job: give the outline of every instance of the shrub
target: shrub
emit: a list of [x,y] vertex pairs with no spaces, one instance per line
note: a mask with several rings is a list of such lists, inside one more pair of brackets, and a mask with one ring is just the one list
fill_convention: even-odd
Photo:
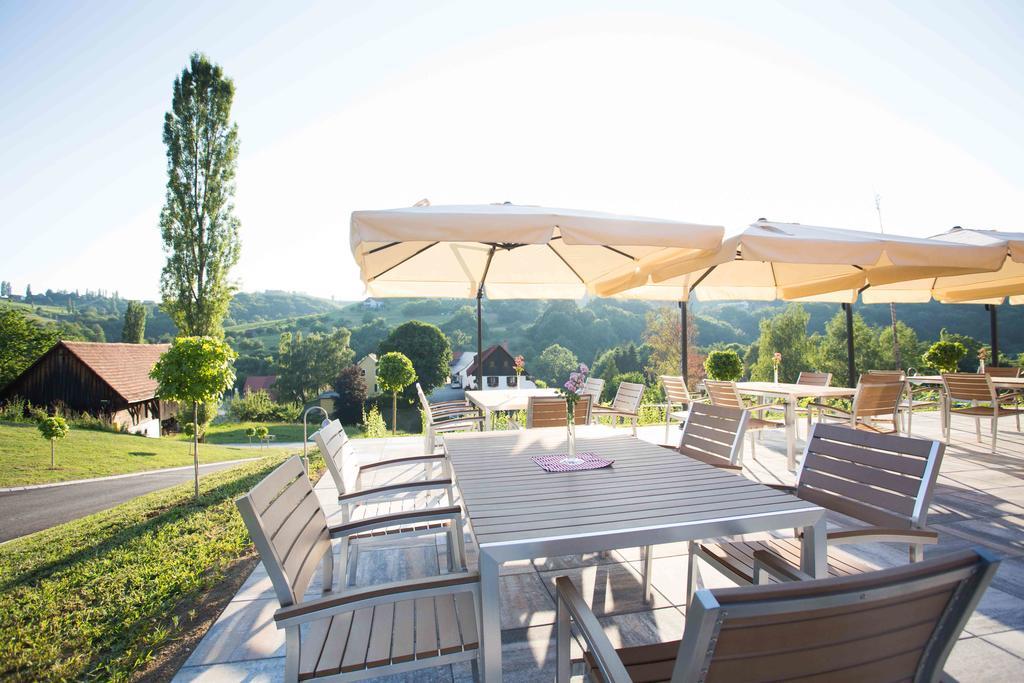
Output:
[[958,341],[936,341],[921,358],[928,365],[937,369],[942,373],[955,373],[960,360],[966,356],[967,350],[965,346]]
[[704,363],[705,370],[711,379],[722,381],[736,381],[742,376],[743,366],[741,359],[734,349],[726,349],[713,351],[709,353]]
[[344,424],[352,425],[359,423],[367,396],[367,389],[365,381],[362,375],[362,371],[358,366],[352,365],[342,370],[334,384],[334,390],[340,395],[335,404],[335,413],[334,417]]
[[249,443],[251,444],[252,438],[257,437],[257,431],[255,427],[248,427],[245,431],[245,435],[246,435]]
[[26,419],[26,412],[30,405],[27,401],[15,395],[2,405],[0,405],[0,421],[17,422],[24,422]]
[[362,414],[362,421],[364,428],[366,438],[383,438],[387,436],[387,427],[378,407],[374,404],[368,413],[364,410]]
[[252,421],[257,422],[294,422],[301,413],[301,407],[294,403],[278,403],[273,401],[265,390],[251,391],[245,395],[234,399],[229,408],[229,412],[232,418],[240,422]]

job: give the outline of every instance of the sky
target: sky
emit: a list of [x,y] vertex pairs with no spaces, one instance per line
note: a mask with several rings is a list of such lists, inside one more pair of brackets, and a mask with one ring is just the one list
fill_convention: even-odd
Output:
[[879,1],[737,2],[479,2],[41,2],[0,0],[0,277],[23,289],[105,289],[132,298],[157,299],[163,259],[158,220],[166,188],[166,158],[161,136],[173,81],[197,49],[221,65],[237,86],[232,114],[241,134],[235,213],[241,221],[242,257],[232,276],[244,291],[276,289],[350,300],[364,296],[347,238],[351,211],[409,206],[426,197],[434,204],[516,203],[625,213],[742,228],[758,218],[876,231],[876,193],[886,231],[927,237],[955,226],[1024,231],[1024,2]]

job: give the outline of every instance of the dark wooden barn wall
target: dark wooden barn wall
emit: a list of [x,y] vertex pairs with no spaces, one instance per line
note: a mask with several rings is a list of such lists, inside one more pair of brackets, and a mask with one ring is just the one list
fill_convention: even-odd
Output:
[[68,409],[97,415],[102,412],[111,413],[129,408],[128,404],[109,388],[96,374],[65,348],[59,346],[44,356],[35,367],[4,389],[4,397],[18,396],[40,406],[52,406],[60,402]]

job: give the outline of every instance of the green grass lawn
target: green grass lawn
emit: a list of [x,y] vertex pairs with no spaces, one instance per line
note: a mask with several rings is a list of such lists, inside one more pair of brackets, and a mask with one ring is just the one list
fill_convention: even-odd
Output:
[[[242,580],[240,568],[251,566],[255,552],[234,502],[285,459],[278,454],[202,478],[200,499],[194,500],[190,483],[149,494],[109,510],[0,545],[0,655],[0,679],[23,681],[58,680],[133,680],[145,669],[155,679],[166,680],[220,611],[224,582]],[[318,477],[323,463],[315,451],[310,463],[311,477]],[[172,670],[152,674],[161,665]]]
[[[50,444],[40,436],[35,424],[0,423],[0,487],[7,487],[97,477],[188,465],[193,462],[187,443],[171,438],[154,439],[138,436],[72,428],[68,436],[57,442],[56,455],[57,469],[50,470]],[[253,457],[258,454],[246,449],[200,444],[200,463],[207,463]],[[275,454],[284,451],[274,448]]]

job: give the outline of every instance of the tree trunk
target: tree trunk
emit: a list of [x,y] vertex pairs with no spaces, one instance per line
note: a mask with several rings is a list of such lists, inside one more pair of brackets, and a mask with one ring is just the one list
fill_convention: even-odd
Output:
[[199,497],[199,472],[198,449],[198,402],[194,402],[193,429],[194,427],[194,448],[193,452],[194,458],[194,492],[197,500]]
[[891,302],[890,305],[891,323],[893,335],[893,348],[895,365],[897,370],[902,370],[901,354],[897,332],[897,321],[895,304]]
[[51,439],[51,469],[55,469],[55,439]]
[[397,419],[397,391],[393,391],[393,400],[392,423],[392,433],[394,437],[396,435]]

